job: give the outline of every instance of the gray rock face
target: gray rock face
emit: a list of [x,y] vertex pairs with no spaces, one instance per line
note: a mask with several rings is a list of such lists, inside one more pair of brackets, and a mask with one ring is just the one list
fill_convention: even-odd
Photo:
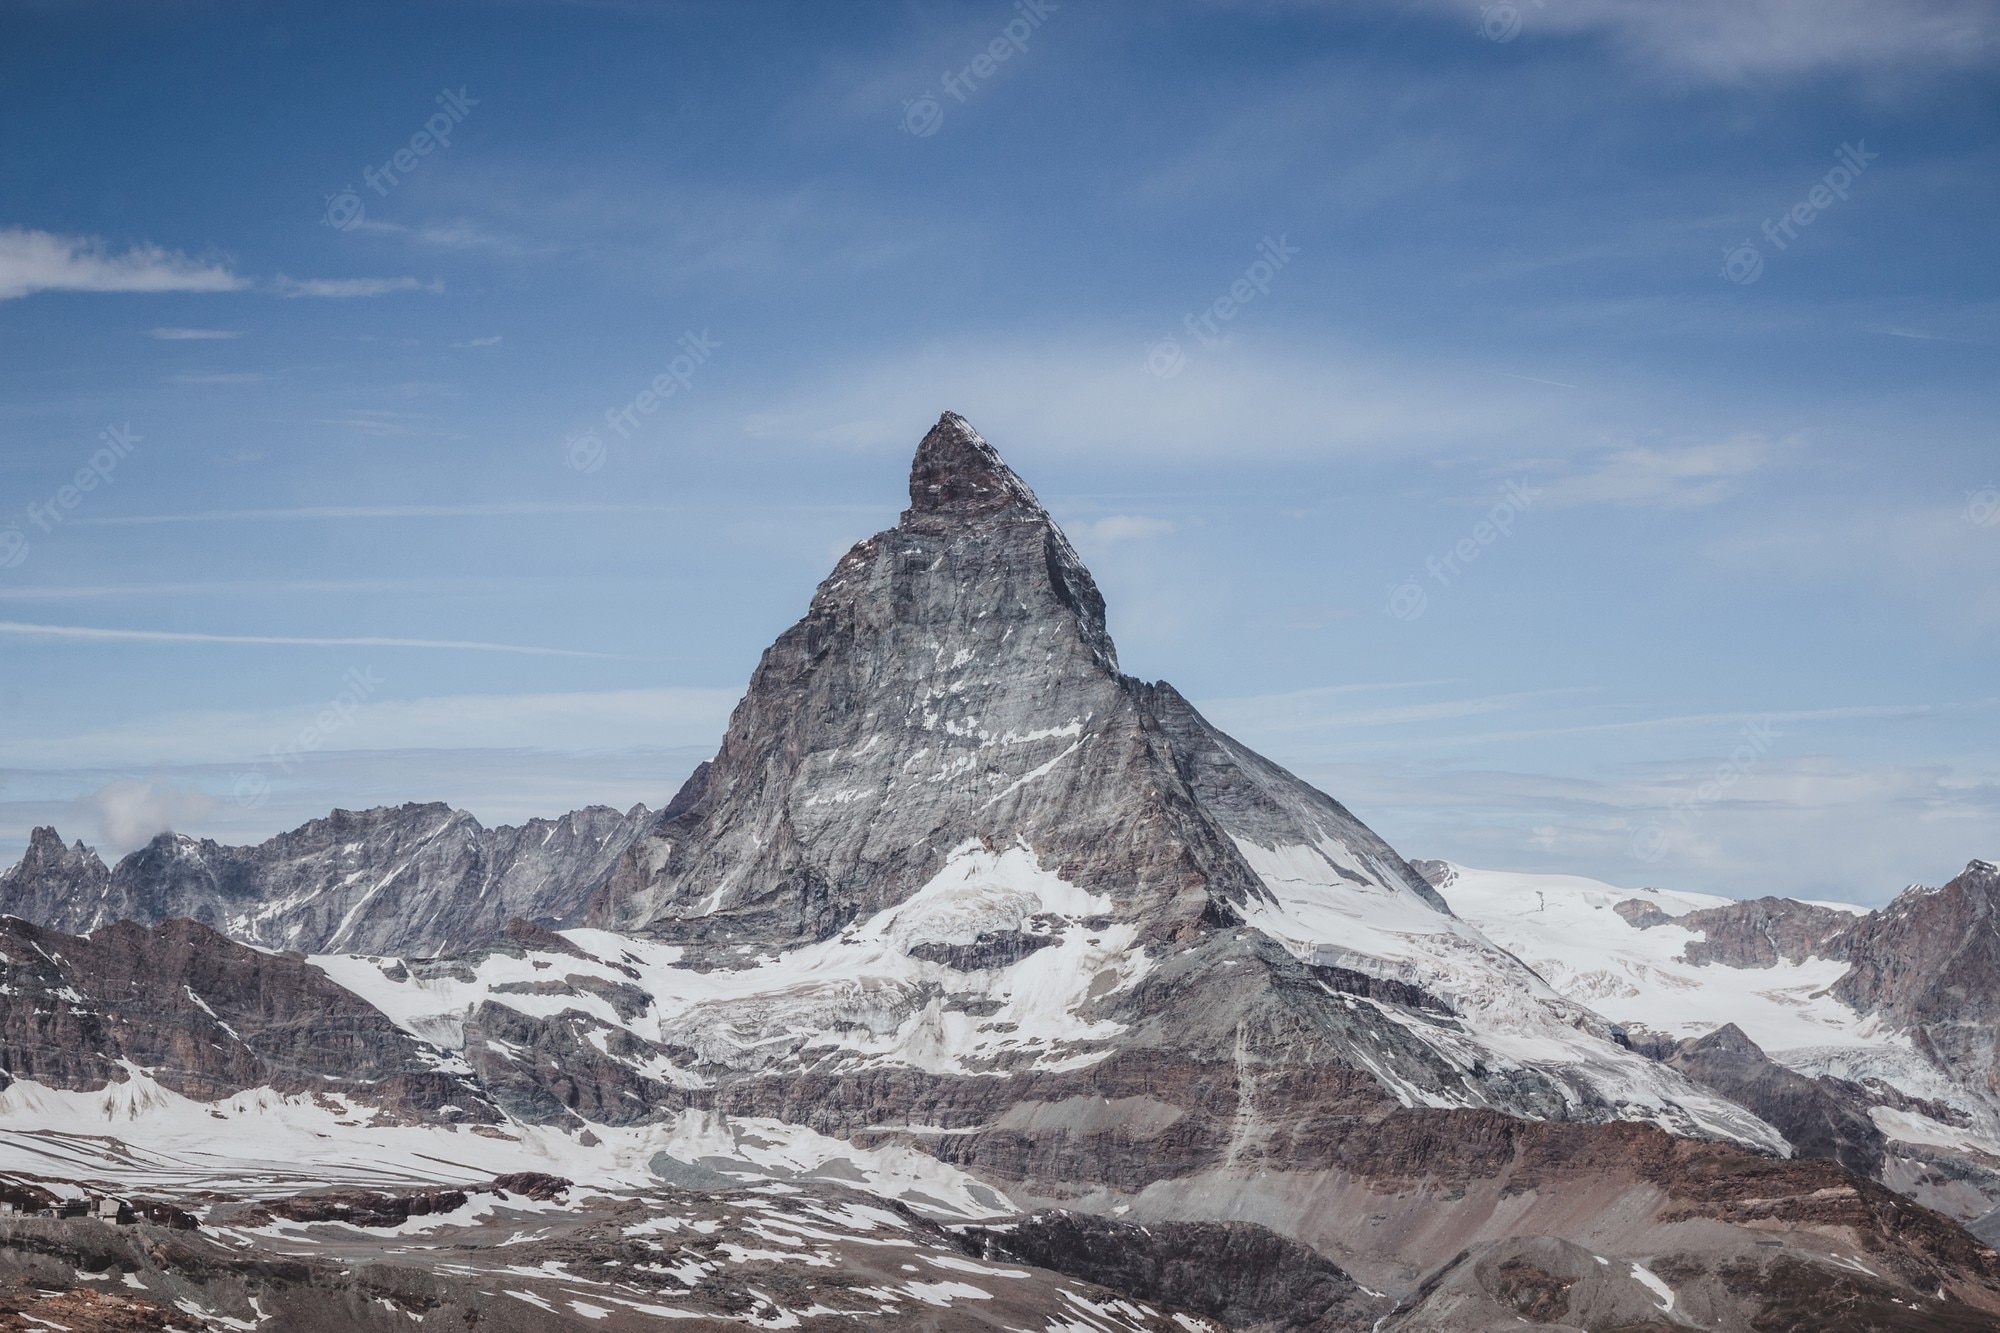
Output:
[[735,945],[766,949],[828,938],[853,921],[910,898],[970,839],[997,850],[1025,843],[1065,881],[1114,898],[1119,919],[1145,922],[1147,940],[1184,939],[1267,890],[1230,839],[1313,844],[1323,831],[1366,853],[1442,913],[1449,909],[1399,856],[1337,803],[1217,733],[1168,685],[1148,685],[1120,674],[1096,584],[1032,492],[962,418],[948,413],[921,443],[910,481],[911,503],[898,526],[855,545],[820,586],[806,615],[764,654],[718,752],[620,862],[596,914],[601,922],[714,949]]
[[127,856],[110,872],[80,844],[65,850],[53,829],[37,829],[23,862],[0,878],[0,910],[67,933],[87,933],[111,922],[194,919],[248,944],[313,952],[436,954],[472,948],[501,937],[509,921],[519,918],[551,926],[578,924],[587,901],[651,814],[642,805],[626,813],[594,806],[556,819],[485,829],[468,813],[434,803],[355,812],[339,811],[253,847],[231,847],[168,833]]
[[90,1092],[130,1080],[132,1067],[144,1069],[165,1088],[203,1102],[264,1086],[281,1093],[341,1094],[408,1119],[477,1123],[500,1118],[479,1090],[446,1067],[449,1063],[297,955],[260,953],[186,919],[148,928],[124,921],[86,937],[65,936],[11,917],[0,917],[0,1087],[24,1078],[51,1087]]
[[1853,927],[1844,941],[1853,967],[1834,986],[1835,995],[1865,1013],[1877,1013],[1912,1034],[1921,1049],[1963,1084],[2000,1098],[2000,866],[1973,860],[1965,871],[1938,890],[1912,889]]
[[1851,913],[1793,900],[1766,897],[1690,912],[1673,919],[1677,926],[1706,932],[1704,939],[1690,943],[1683,953],[1688,962],[1698,965],[1719,964],[1739,968],[1769,968],[1781,961],[1798,963],[1812,957],[1835,959],[1846,957],[1846,936],[1857,920]]
[[1095,1283],[1137,1299],[1157,1301],[1207,1315],[1242,1333],[1344,1333],[1377,1327],[1393,1302],[1369,1294],[1344,1271],[1311,1249],[1255,1224],[1236,1222],[1156,1223],[1148,1226],[1066,1211],[1047,1211],[1000,1229],[967,1228],[960,1238],[975,1257],[1027,1263]]
[[1738,1027],[1731,1023],[1703,1037],[1681,1041],[1665,1061],[1698,1082],[1747,1107],[1780,1130],[1800,1156],[1831,1158],[1860,1176],[1882,1177],[1885,1139],[1867,1113],[1874,1100],[1862,1087],[1829,1077],[1808,1078],[1774,1062]]
[[28,849],[19,864],[0,874],[0,911],[59,929],[64,928],[75,905],[101,904],[109,890],[110,873],[96,853],[79,841],[67,848],[54,828],[44,826],[33,829]]

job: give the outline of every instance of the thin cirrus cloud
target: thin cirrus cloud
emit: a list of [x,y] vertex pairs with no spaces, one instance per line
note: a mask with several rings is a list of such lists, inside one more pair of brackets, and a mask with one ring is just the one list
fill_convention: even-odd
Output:
[[1672,4],[1645,4],[1622,0],[1499,0],[1424,0],[1431,12],[1465,18],[1470,28],[1497,42],[1527,41],[1537,36],[1602,36],[1638,62],[1678,74],[1731,83],[1758,76],[1802,76],[1824,71],[1912,71],[1989,66],[2000,53],[2000,28],[1989,0],[1904,0],[1890,8],[1874,0],[1677,0]]
[[1595,506],[1690,508],[1713,504],[1735,496],[1752,476],[1792,463],[1805,449],[1804,437],[1796,434],[1774,439],[1764,433],[1743,432],[1723,440],[1679,445],[1622,444],[1583,461],[1582,465],[1531,486],[1531,502],[1544,508]]
[[0,300],[14,299],[45,291],[96,292],[225,292],[243,289],[249,283],[220,263],[199,261],[151,244],[136,245],[118,254],[94,237],[67,236],[23,228],[0,228]]
[[602,658],[612,655],[590,651],[472,641],[419,639],[375,636],[321,637],[263,635],[234,635],[191,632],[121,629],[0,621],[0,635],[47,640],[107,643],[122,642],[261,645],[323,647],[379,647],[473,651],[543,656]]
[[150,335],[153,339],[167,341],[204,341],[237,339],[242,336],[241,331],[229,330],[176,327],[159,327],[151,330]]
[[296,279],[279,274],[272,287],[279,295],[288,298],[355,299],[402,292],[419,291],[435,294],[443,293],[442,280],[426,282],[410,276],[387,278]]
[[197,511],[188,513],[99,516],[68,520],[75,526],[144,526],[161,524],[380,519],[469,518],[671,512],[675,506],[576,503],[513,502],[484,504],[435,505],[327,506]]
[[[504,750],[578,754],[644,747],[709,746],[720,740],[740,690],[695,687],[520,694],[466,694],[366,700],[353,710],[351,722],[327,739],[327,749],[386,752],[455,751],[487,755],[489,764]],[[77,772],[88,765],[188,767],[253,761],[309,724],[326,705],[322,697],[284,708],[215,710],[162,714],[106,727],[0,739],[0,765]],[[393,689],[393,671],[367,670]],[[562,808],[550,805],[537,813],[560,814]]]
[[[96,237],[61,235],[45,231],[16,227],[0,229],[0,300],[16,299],[44,292],[141,293],[237,292],[259,285],[219,261],[203,261],[150,243],[133,245],[120,253]],[[408,276],[385,278],[294,279],[280,274],[268,288],[280,296],[340,299],[376,296],[405,291],[443,292],[441,280],[427,282]],[[233,331],[178,328],[154,329],[152,336],[165,340],[196,340],[237,337]]]
[[1146,516],[1128,515],[1110,515],[1095,520],[1069,525],[1065,528],[1072,538],[1087,546],[1102,548],[1126,541],[1140,540],[1172,534],[1177,526],[1169,520]]

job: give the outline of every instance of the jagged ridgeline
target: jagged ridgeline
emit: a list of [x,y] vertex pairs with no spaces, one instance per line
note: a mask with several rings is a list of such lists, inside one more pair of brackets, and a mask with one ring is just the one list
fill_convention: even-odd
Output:
[[[946,413],[919,444],[898,525],[854,545],[761,660],[716,752],[660,811],[596,809],[494,830],[443,804],[338,813],[249,849],[165,835],[111,867],[45,829],[0,885],[0,987],[0,1169],[141,1184],[245,1245],[325,1246],[291,1277],[355,1295],[333,1272],[427,1272],[421,1283],[377,1277],[326,1326],[389,1327],[428,1282],[430,1309],[489,1327],[640,1327],[663,1317],[819,1328],[1365,1329],[1990,1327],[2000,1307],[2000,1256],[1910,1195],[1975,1217],[2000,1184],[1964,1144],[1919,1159],[1913,1138],[2000,1130],[1944,1096],[1841,1085],[1779,1065],[1738,1027],[1615,1024],[1589,1006],[1611,983],[1564,973],[1562,991],[1518,955],[1545,939],[1506,910],[1455,912],[1446,897],[1507,899],[1499,878],[1427,864],[1443,892],[1338,802],[1214,728],[1173,688],[1122,673],[1095,581],[1034,493],[962,417]],[[1978,931],[2000,882],[1982,869],[1942,893],[1864,919],[1778,901],[1729,907],[1592,889],[1556,901],[1673,995],[1756,968],[1812,966],[1844,1032],[1923,1062],[1926,1049],[1990,1070],[1993,1041],[1941,1019],[1974,976],[1992,952],[1974,942],[1930,975],[1915,942],[1937,929]],[[258,1318],[241,1274],[183,1293]],[[1741,982],[1750,1026],[1792,1001]],[[404,1228],[375,1249],[355,1239],[358,1215]],[[508,1199],[521,1172],[578,1183]],[[72,1132],[104,1115],[118,1119],[116,1143]],[[449,1217],[412,1243],[417,1206]],[[304,1308],[263,1278],[269,1308]],[[302,1182],[348,1193],[298,1201]]]

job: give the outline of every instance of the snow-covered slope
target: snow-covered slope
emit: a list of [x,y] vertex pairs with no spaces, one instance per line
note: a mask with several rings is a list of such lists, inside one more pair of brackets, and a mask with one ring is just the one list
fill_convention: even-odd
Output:
[[[1245,922],[1271,936],[1306,963],[1395,982],[1440,1002],[1458,1019],[1455,1032],[1421,1016],[1421,1009],[1382,1008],[1450,1060],[1468,1068],[1478,1063],[1551,1075],[1573,1095],[1580,1114],[1590,1102],[1615,1107],[1620,1118],[1651,1120],[1673,1130],[1721,1136],[1773,1151],[1786,1151],[1783,1138],[1740,1106],[1691,1086],[1681,1075],[1619,1044],[1599,1013],[1544,981],[1471,921],[1440,911],[1382,864],[1326,835],[1316,844],[1265,848],[1239,838],[1237,846],[1265,883],[1271,898],[1241,908]],[[1416,1105],[1482,1105],[1477,1097],[1397,1086],[1397,1093]]]
[[[1641,914],[1620,904],[1647,903],[1669,918],[1730,905],[1731,899],[1649,888],[1626,889],[1583,877],[1483,870],[1453,865],[1442,891],[1457,913],[1530,966],[1559,993],[1624,1026],[1656,1030],[1677,1038],[1703,1035],[1734,1022],[1775,1059],[1794,1049],[1833,1046],[1869,1047],[1902,1041],[1879,1020],[1864,1016],[1831,995],[1829,988],[1848,968],[1842,959],[1816,958],[1758,969],[1691,963],[1684,957],[1688,944],[1705,939],[1705,931],[1666,921],[1641,928],[1632,918]],[[1829,903],[1820,905],[1861,915],[1864,908]]]
[[[1652,1040],[1687,1043],[1733,1025],[1778,1065],[1816,1083],[1814,1096],[1845,1105],[1875,1128],[1877,1173],[1901,1191],[1966,1220],[2000,1219],[2000,1102],[1974,1062],[1953,1056],[1942,1044],[1951,1035],[1969,1035],[1975,1057],[1996,1040],[1980,1009],[1994,983],[1967,971],[1952,985],[1966,1018],[1954,1018],[1949,1004],[1933,1001],[1917,1012],[1855,1002],[1857,976],[1894,975],[1914,989],[1928,972],[1916,954],[1940,958],[1969,933],[1961,922],[1927,942],[1907,931],[1882,961],[1868,940],[1909,913],[1945,899],[1976,903],[1980,862],[1945,890],[1912,889],[1881,915],[1843,902],[1744,901],[1652,888],[1623,888],[1583,877],[1483,870],[1429,861],[1422,865],[1459,914],[1525,962],[1561,994]],[[1779,1105],[1797,1097],[1796,1089],[1774,1092]]]

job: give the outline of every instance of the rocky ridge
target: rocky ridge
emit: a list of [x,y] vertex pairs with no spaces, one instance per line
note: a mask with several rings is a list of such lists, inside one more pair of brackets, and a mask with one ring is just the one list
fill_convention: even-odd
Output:
[[86,934],[112,922],[193,919],[249,944],[314,952],[342,949],[434,955],[477,947],[501,936],[515,918],[556,926],[580,923],[590,897],[651,814],[643,805],[624,813],[596,805],[556,818],[488,829],[467,813],[433,802],[355,812],[340,810],[252,847],[232,847],[165,832],[109,869],[81,843],[66,849],[54,828],[37,828],[22,862],[0,876],[0,911],[64,932]]

